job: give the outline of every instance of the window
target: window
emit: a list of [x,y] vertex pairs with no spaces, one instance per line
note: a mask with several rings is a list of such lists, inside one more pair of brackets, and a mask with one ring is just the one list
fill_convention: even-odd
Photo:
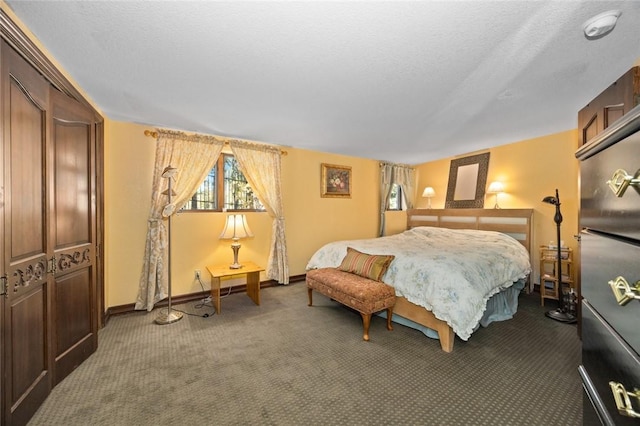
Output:
[[388,200],[388,205],[387,210],[406,210],[406,203],[402,189],[402,187],[396,184],[392,184],[390,194]]
[[[240,170],[234,156],[229,154],[222,154],[201,185],[191,199],[183,206],[183,211],[223,211],[224,208],[228,211],[265,211],[264,207],[259,201],[248,184],[246,179]],[[218,172],[222,169],[222,173]]]

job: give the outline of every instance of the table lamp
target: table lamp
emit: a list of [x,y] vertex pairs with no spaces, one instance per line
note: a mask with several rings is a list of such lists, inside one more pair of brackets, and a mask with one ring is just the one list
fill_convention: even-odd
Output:
[[219,238],[222,239],[231,239],[232,241],[231,247],[234,254],[234,259],[233,264],[230,265],[230,269],[239,269],[243,267],[238,261],[238,255],[240,247],[239,239],[244,238],[253,237],[253,234],[250,229],[245,214],[232,214],[227,216],[225,226]]
[[426,187],[423,192],[421,196],[428,199],[428,209],[431,209],[431,199],[434,195],[435,197],[435,192],[433,188],[431,187]]
[[498,196],[499,194],[504,192],[504,187],[502,183],[503,182],[495,181],[490,184],[488,188],[487,193],[491,194],[495,194],[495,203],[494,207],[495,209],[499,209],[500,208],[498,202]]

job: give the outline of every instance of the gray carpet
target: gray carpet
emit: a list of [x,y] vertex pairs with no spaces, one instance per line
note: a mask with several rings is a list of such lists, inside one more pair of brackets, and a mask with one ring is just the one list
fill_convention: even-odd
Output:
[[[519,311],[514,319],[479,329],[466,343],[457,338],[453,354],[442,353],[438,342],[400,324],[387,332],[384,318],[373,318],[368,342],[363,341],[360,315],[314,293],[314,307],[307,307],[306,285],[302,282],[262,290],[262,306],[255,306],[245,294],[234,294],[222,300],[222,314],[206,317],[186,315],[180,322],[161,326],[154,323],[157,312],[129,314],[113,317],[99,334],[99,350],[55,388],[28,425],[314,425],[581,425],[581,384],[577,372],[580,359],[580,345],[575,326],[558,323],[545,317],[537,294],[521,295]],[[174,307],[200,315],[213,311],[211,307],[196,308],[196,303]]]

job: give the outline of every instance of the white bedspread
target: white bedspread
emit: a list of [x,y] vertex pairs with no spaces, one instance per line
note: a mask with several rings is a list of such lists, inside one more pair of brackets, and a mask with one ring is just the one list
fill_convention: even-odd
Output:
[[492,231],[458,230],[430,227],[417,227],[399,234],[379,238],[332,242],[319,249],[308,262],[307,269],[339,266],[346,253],[348,246],[368,254],[392,254],[396,256],[383,278],[384,282],[394,287],[398,296],[402,296],[411,302],[432,311],[437,318],[447,322],[461,339],[468,340],[483,314],[489,298],[501,290],[509,287],[516,281],[527,276],[531,269],[528,252],[521,243],[508,235]]

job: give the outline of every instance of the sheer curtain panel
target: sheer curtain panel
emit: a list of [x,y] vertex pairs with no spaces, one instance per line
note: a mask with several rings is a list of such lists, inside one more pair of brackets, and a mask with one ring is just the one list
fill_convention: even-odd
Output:
[[409,166],[397,164],[393,164],[392,183],[396,184],[401,187],[407,205],[407,209],[413,209],[415,198],[415,169]]
[[388,163],[380,163],[380,207],[379,205],[380,213],[380,223],[379,236],[383,236],[385,228],[385,214],[387,207],[392,184],[392,177],[393,165]]
[[289,284],[288,257],[287,253],[285,231],[285,222],[281,188],[281,150],[271,146],[230,140],[229,143],[232,151],[247,181],[269,214],[273,218],[271,243],[268,262],[266,269],[267,278],[275,280],[280,284]]
[[[163,217],[163,211],[175,214],[194,194],[216,162],[224,145],[224,141],[211,136],[189,135],[177,131],[159,130],[157,140],[151,199],[151,207],[149,217],[143,268],[139,282],[139,289],[135,309],[151,311],[156,303],[167,297],[167,287],[168,283],[167,270],[168,265],[167,250],[169,242],[166,225],[167,217]],[[166,189],[166,179],[161,177],[163,170],[168,166],[176,167],[177,171],[172,187],[176,194],[172,198],[172,208],[166,209],[168,201],[167,195],[162,193]]]

